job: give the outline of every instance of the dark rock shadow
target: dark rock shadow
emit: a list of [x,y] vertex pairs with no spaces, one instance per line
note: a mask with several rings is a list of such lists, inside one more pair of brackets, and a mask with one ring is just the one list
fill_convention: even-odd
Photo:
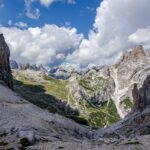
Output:
[[46,91],[42,85],[32,85],[26,84],[20,81],[14,79],[14,90],[18,93],[25,99],[37,106],[43,109],[47,109],[50,113],[57,113],[64,116],[69,118],[81,124],[88,125],[88,121],[83,118],[80,118],[80,114],[78,110],[73,108],[68,104],[67,105],[67,101],[63,101],[57,98],[52,95],[46,93]]

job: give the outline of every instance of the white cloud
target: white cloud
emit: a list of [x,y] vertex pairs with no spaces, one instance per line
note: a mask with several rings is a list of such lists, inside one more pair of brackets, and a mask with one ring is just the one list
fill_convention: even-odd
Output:
[[61,0],[39,0],[41,4],[47,7],[51,5],[53,2],[59,1]]
[[20,22],[16,22],[14,25],[20,28],[27,28],[28,26],[28,24],[21,21]]
[[146,49],[150,49],[150,26],[146,28],[139,29],[134,33],[130,35],[128,39],[129,39],[129,41],[134,43],[144,45]]
[[15,26],[21,28],[27,28],[28,26],[28,24],[21,21],[19,22],[13,23],[13,21],[12,20],[8,20],[8,25],[11,26]]
[[46,25],[43,27],[30,28],[22,30],[18,28],[15,27],[11,28],[4,27],[0,27],[0,31],[3,33],[10,48],[11,52],[11,57],[19,62],[28,63],[28,62],[32,63],[48,65],[48,64],[55,65],[60,63],[64,61],[66,57],[70,54],[79,46],[83,36],[82,34],[77,34],[77,30],[75,28],[71,28],[59,27],[55,25]]
[[0,6],[0,8],[4,8],[5,6],[5,4],[1,3]]
[[12,24],[12,20],[8,20],[8,25],[11,26],[12,26],[13,22]]
[[31,6],[33,2],[36,2],[38,0],[24,0],[25,2],[25,14],[28,18],[35,19],[35,20],[39,19],[40,15],[40,10],[37,8],[32,8],[32,6]]
[[35,19],[35,20],[39,19],[40,15],[40,9],[38,8],[32,8],[32,4],[36,2],[38,2],[42,5],[46,7],[49,7],[52,3],[57,2],[64,2],[68,4],[76,4],[76,1],[74,0],[24,0],[25,4],[25,14],[28,18]]
[[70,21],[66,21],[65,24],[66,27],[70,27],[71,26],[71,22]]
[[76,4],[76,1],[74,0],[68,0],[68,4]]
[[76,4],[76,1],[74,0],[39,0],[41,4],[47,7],[51,5],[52,3],[57,2],[65,2],[69,4]]
[[86,9],[92,12],[94,12],[96,10],[92,7],[88,6],[86,6]]
[[[93,30],[89,32],[89,37],[88,39],[84,39],[81,44],[79,49],[74,52],[73,55],[69,56],[68,59],[74,61],[72,62],[77,62],[83,65],[88,65],[89,63],[94,64],[101,64],[112,63],[120,56],[122,52],[133,45],[133,43],[129,42],[128,39],[129,36],[137,31],[138,29],[143,28],[148,28],[146,27],[150,25],[150,4],[149,0],[136,0],[103,0],[98,9],[97,10],[97,14],[96,16]],[[136,42],[132,40],[132,42],[138,43]]]

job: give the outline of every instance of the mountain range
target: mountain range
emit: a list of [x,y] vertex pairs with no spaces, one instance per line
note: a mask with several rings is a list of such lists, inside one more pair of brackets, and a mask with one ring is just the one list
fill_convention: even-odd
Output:
[[[83,122],[93,127],[108,126],[125,117],[131,110],[133,105],[132,90],[136,82],[139,88],[144,81],[146,77],[150,74],[150,61],[148,53],[147,53],[140,44],[132,49],[126,51],[117,63],[111,66],[101,66],[93,67],[82,70],[78,68],[68,64],[59,66],[48,70],[41,65],[37,67],[37,65],[21,64],[18,65],[15,61],[11,61],[11,65],[15,81],[15,87],[18,92],[23,96],[28,99],[27,95],[29,95],[29,100],[35,104],[33,98],[32,100],[30,91],[34,95],[40,91],[45,91],[51,97],[56,100],[51,101],[47,95],[44,102],[41,97],[40,103],[47,103],[46,106],[54,107],[53,111],[58,112],[65,115],[75,119],[82,119]],[[37,90],[32,91],[33,88],[36,88]],[[21,66],[16,68],[12,66]],[[20,87],[18,84],[21,84],[21,89]]]
[[[0,37],[0,119],[0,149],[17,149],[38,150],[59,149],[72,150],[81,149],[85,150],[112,149],[119,150],[134,149],[132,150],[140,149],[144,150],[149,149],[150,119],[150,64],[149,53],[145,51],[141,45],[137,46],[130,50],[126,51],[118,62],[111,66],[101,66],[89,68],[83,71],[79,71],[77,68],[60,66],[48,71],[41,65],[19,64],[14,61],[9,62],[10,51],[2,34]],[[10,69],[10,65],[12,69],[12,73]]]

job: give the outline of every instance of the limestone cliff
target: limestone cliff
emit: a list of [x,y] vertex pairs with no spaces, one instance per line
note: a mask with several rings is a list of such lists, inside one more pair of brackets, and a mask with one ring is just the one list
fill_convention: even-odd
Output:
[[134,101],[135,105],[134,103],[134,111],[141,110],[141,111],[146,107],[150,105],[150,75],[149,75],[144,82],[142,87],[139,89],[137,88],[137,84],[134,85],[134,88],[132,92]]
[[133,49],[126,51],[118,62],[118,63],[113,66],[110,67],[110,69],[111,77],[114,79],[115,83],[116,86],[115,91],[113,98],[117,106],[118,111],[120,115],[122,118],[130,112],[133,104],[132,91],[133,88],[136,83],[137,87],[137,88],[141,87],[144,81],[149,74],[150,76],[150,64],[149,57],[144,49],[140,44],[139,46],[135,46]]
[[0,34],[0,80],[4,81],[6,83],[9,88],[13,89],[13,82],[11,72],[9,59],[10,55],[10,51],[8,46],[7,45],[3,36],[3,34]]

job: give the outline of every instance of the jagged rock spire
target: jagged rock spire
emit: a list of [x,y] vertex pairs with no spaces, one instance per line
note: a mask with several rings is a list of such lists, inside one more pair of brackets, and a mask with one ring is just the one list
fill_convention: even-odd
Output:
[[9,59],[10,55],[10,51],[8,46],[5,41],[3,34],[0,34],[0,80],[4,81],[8,86],[9,88],[13,89],[13,81],[10,67],[10,63]]
[[150,105],[150,74],[145,80],[142,87],[139,89],[138,90],[137,84],[134,84],[134,88],[132,92],[133,97],[134,101],[134,106],[133,110],[135,111],[138,110],[142,110],[146,107]]

